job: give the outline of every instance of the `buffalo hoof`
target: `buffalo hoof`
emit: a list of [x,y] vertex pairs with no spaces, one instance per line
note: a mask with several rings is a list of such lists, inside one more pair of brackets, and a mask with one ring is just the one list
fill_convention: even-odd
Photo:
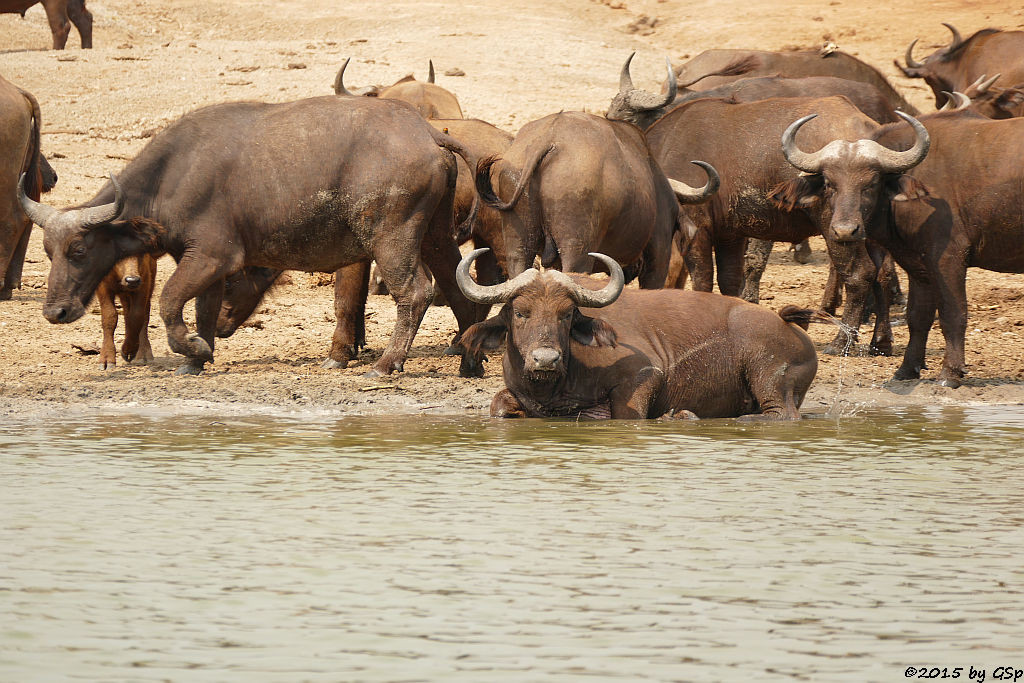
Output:
[[947,387],[955,389],[961,387],[961,375],[960,375],[954,371],[943,370],[939,375],[937,383],[941,386]]
[[806,264],[810,262],[812,253],[812,249],[806,240],[793,246],[793,260],[800,264]]
[[874,356],[880,356],[891,357],[893,354],[893,347],[891,342],[883,343],[871,344],[869,348],[869,355]]
[[5,288],[0,290],[0,301],[11,300],[13,296],[13,290]]
[[461,377],[484,377],[484,367],[481,361],[469,356],[463,356],[459,373]]
[[383,374],[375,368],[372,368],[361,376],[365,378],[375,378],[383,376]]
[[189,361],[178,367],[175,373],[177,375],[193,375],[193,376],[201,374],[203,370],[203,362],[199,361]]
[[343,369],[347,367],[348,361],[340,361],[330,358],[326,358],[321,364],[321,368],[328,369]]
[[901,366],[894,374],[893,379],[898,381],[911,380],[916,380],[920,379],[920,370],[917,370]]

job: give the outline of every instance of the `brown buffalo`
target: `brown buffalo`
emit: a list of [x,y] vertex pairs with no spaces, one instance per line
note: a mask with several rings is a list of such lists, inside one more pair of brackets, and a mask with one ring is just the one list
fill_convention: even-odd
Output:
[[360,95],[394,99],[409,103],[426,119],[436,118],[441,119],[463,118],[463,114],[456,96],[449,91],[435,84],[434,68],[432,62],[429,63],[429,74],[427,82],[420,82],[410,75],[406,76],[390,86],[371,86],[367,88],[357,89],[354,93],[344,86],[344,74],[351,58],[347,58],[335,77],[334,88],[336,95],[356,96]]
[[700,202],[716,190],[718,178],[708,165],[698,161],[709,178],[700,190],[668,179],[652,157],[642,132],[632,125],[581,112],[561,112],[527,124],[517,134],[510,148],[500,159],[492,157],[481,162],[475,178],[482,202],[502,212],[506,256],[502,265],[510,278],[524,271],[542,253],[545,266],[560,265],[565,271],[588,272],[593,268],[589,252],[599,250],[638,273],[641,287],[656,288],[664,286],[671,241],[680,201]]
[[[399,310],[392,341],[371,372],[383,375],[401,369],[432,293],[426,266],[430,266],[464,331],[476,318],[476,307],[462,296],[453,278],[459,255],[453,236],[452,209],[456,169],[450,150],[465,152],[455,140],[435,130],[407,105],[388,100],[331,96],[277,104],[243,102],[215,105],[187,114],[155,137],[123,171],[119,183],[113,180],[85,205],[62,212],[21,196],[27,214],[45,230],[44,247],[52,260],[44,316],[53,323],[71,322],[83,315],[85,303],[115,262],[138,253],[169,253],[179,264],[162,291],[160,306],[172,351],[187,356],[180,373],[197,374],[213,357],[214,335],[222,301],[224,278],[247,266],[327,272],[373,258],[380,264]],[[189,335],[182,314],[185,303],[195,297],[198,335]],[[478,359],[463,356],[462,374],[480,373]],[[330,359],[344,364],[350,358]]]
[[933,91],[937,108],[945,104],[946,96],[942,93],[957,91],[966,93],[971,86],[990,75],[1001,74],[1002,82],[1014,85],[1024,83],[1024,31],[1005,31],[989,28],[978,31],[965,40],[951,24],[943,23],[952,34],[951,42],[931,54],[922,62],[915,61],[912,54],[917,38],[910,44],[905,53],[906,67],[894,61],[897,67],[909,78],[923,78]]
[[694,90],[708,90],[738,79],[768,76],[781,76],[789,78],[800,78],[812,76],[829,76],[867,83],[875,87],[886,99],[893,108],[915,116],[917,110],[902,97],[876,68],[842,51],[814,50],[805,51],[777,52],[740,49],[713,49],[705,51],[675,69],[676,78]]
[[17,187],[20,175],[25,174],[25,187],[28,194],[38,201],[41,191],[47,191],[56,181],[56,176],[40,152],[40,111],[38,103],[33,96],[0,76],[0,148],[3,152],[0,156],[0,300],[10,300],[14,289],[20,289],[24,258],[28,246],[32,223],[19,207]]
[[1001,78],[1001,73],[989,78],[985,74],[972,84],[962,93],[954,92],[953,96],[961,96],[967,99],[967,106],[975,112],[991,119],[1004,119],[1024,116],[1024,82],[1012,87],[1003,87],[994,85],[995,81]]
[[110,369],[116,366],[117,353],[114,338],[118,318],[115,297],[120,300],[125,322],[125,336],[121,351],[121,355],[127,363],[137,359],[145,364],[154,358],[148,335],[151,301],[154,290],[157,266],[156,258],[149,254],[141,254],[120,261],[101,281],[95,294],[100,306],[103,341],[100,356],[100,369]]
[[[878,256],[873,259],[863,239],[867,224],[879,219],[905,170],[918,163],[927,151],[927,135],[911,151],[899,153],[858,144],[880,127],[844,97],[821,98],[777,98],[747,104],[717,99],[698,99],[672,110],[646,132],[654,156],[668,174],[687,180],[689,158],[706,158],[722,172],[722,188],[706,204],[683,207],[679,222],[691,240],[705,241],[700,262],[690,257],[687,263],[697,290],[711,291],[713,271],[710,245],[714,246],[720,292],[739,296],[743,283],[743,262],[745,237],[797,243],[814,234],[823,234],[832,260],[845,282],[848,296],[842,321],[855,331],[860,326],[868,290],[875,290],[877,321],[870,348],[873,353],[891,353],[887,298],[877,282]],[[791,126],[794,120],[820,113],[821,117],[801,129],[801,147],[818,149],[835,140],[850,141],[852,152],[837,142],[835,150],[807,161],[795,151]],[[830,352],[844,349],[847,339],[841,332],[829,348]]]
[[17,13],[23,16],[28,8],[38,3],[43,5],[51,30],[53,42],[53,49],[61,50],[65,48],[70,31],[70,27],[73,23],[79,32],[81,43],[81,47],[87,49],[92,48],[92,30],[93,18],[91,13],[85,8],[85,0],[0,0],[0,13]]
[[[966,370],[964,346],[968,316],[965,280],[968,266],[1001,272],[1024,273],[1024,174],[1020,161],[1024,153],[1024,119],[989,120],[968,112],[935,113],[921,119],[931,138],[932,147],[925,161],[911,170],[907,189],[918,194],[929,193],[931,197],[919,202],[896,202],[890,223],[869,226],[868,236],[882,243],[909,275],[907,318],[910,340],[895,379],[917,379],[925,365],[926,342],[937,311],[946,350],[937,380],[948,386],[958,386]],[[906,127],[884,126],[873,138],[886,147],[910,145]]]
[[462,335],[462,344],[475,351],[494,349],[507,342],[502,366],[506,388],[497,394],[491,404],[491,415],[504,417],[653,418],[661,416],[734,417],[753,413],[776,419],[799,419],[798,409],[816,372],[817,358],[812,341],[793,321],[807,322],[813,313],[788,306],[780,315],[762,307],[715,294],[677,290],[624,290],[624,273],[613,258],[593,253],[611,272],[609,281],[597,283],[583,276],[570,277],[558,271],[530,269],[502,285],[483,286],[471,281],[469,266],[480,250],[466,256],[458,268],[458,282],[470,299],[487,304],[504,304],[497,315],[473,326]]
[[668,93],[659,95],[636,88],[633,84],[630,72],[631,54],[621,70],[619,89],[609,106],[605,116],[610,119],[630,121],[645,130],[669,110],[688,101],[704,97],[731,98],[738,102],[749,102],[778,97],[807,97],[844,96],[851,100],[861,111],[879,123],[899,122],[892,104],[875,85],[867,82],[831,76],[815,76],[791,77],[787,74],[755,77],[742,77],[705,90],[677,90],[675,76],[669,63]]

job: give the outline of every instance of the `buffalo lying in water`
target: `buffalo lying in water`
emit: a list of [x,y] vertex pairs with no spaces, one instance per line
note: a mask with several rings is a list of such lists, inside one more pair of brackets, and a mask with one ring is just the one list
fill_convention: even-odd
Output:
[[469,265],[484,250],[476,250],[463,259],[456,273],[460,286],[470,299],[485,304],[504,303],[498,315],[471,327],[461,336],[462,345],[475,352],[496,348],[507,341],[502,368],[506,387],[492,399],[491,416],[516,417],[654,418],[664,416],[732,417],[759,413],[769,419],[799,419],[798,409],[817,371],[815,345],[797,324],[805,325],[815,317],[815,312],[788,306],[778,314],[759,306],[717,294],[678,290],[624,290],[624,274],[614,259],[598,253],[590,254],[607,266],[612,277],[604,283],[551,270],[541,273],[532,268],[501,285],[481,286],[470,278]]

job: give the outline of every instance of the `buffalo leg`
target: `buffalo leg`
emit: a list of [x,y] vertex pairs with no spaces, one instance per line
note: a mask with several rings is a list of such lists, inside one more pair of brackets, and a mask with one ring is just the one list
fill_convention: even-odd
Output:
[[890,312],[892,284],[891,280],[897,278],[892,257],[884,248],[872,241],[866,244],[868,254],[876,268],[876,276],[872,283],[872,289],[874,296],[875,326],[869,349],[871,355],[891,356],[893,351],[893,336],[891,326]]
[[121,299],[125,323],[125,339],[122,345],[121,354],[125,361],[130,362],[137,359],[145,363],[151,361],[154,357],[148,335],[148,326],[150,314],[152,291],[153,273],[148,278],[143,276],[143,283],[150,283],[149,287],[144,287],[135,293],[123,295]]
[[[437,285],[443,293],[457,321],[459,336],[475,323],[486,319],[491,305],[476,304],[465,297],[456,281],[455,272],[461,258],[461,254],[451,235],[451,218],[450,197],[441,203],[431,222],[431,226],[421,245],[421,252],[423,260],[432,273]],[[460,377],[477,377],[483,375],[482,355],[473,355],[463,350],[460,366]]]
[[69,0],[67,8],[68,17],[75,26],[79,33],[81,41],[81,47],[84,49],[92,49],[92,39],[93,17],[91,13],[85,6],[83,0]]
[[671,244],[671,252],[667,276],[664,285],[665,288],[669,288],[684,289],[688,278],[688,271],[682,255],[682,233],[679,231],[675,231]]
[[931,284],[916,279],[912,274],[909,278],[908,299],[906,316],[909,333],[909,340],[902,363],[894,375],[894,379],[899,380],[919,379],[921,370],[925,368],[925,357],[928,334],[934,322],[937,308],[936,294]]
[[527,416],[525,411],[519,402],[508,389],[503,389],[493,397],[490,407],[490,417],[516,418],[522,418]]
[[103,282],[97,290],[96,297],[100,307],[101,317],[101,325],[103,338],[99,361],[100,370],[113,369],[116,365],[116,350],[114,336],[118,321],[118,315],[113,294]]
[[43,3],[52,35],[53,42],[52,45],[54,50],[64,50],[70,31],[70,23],[67,16],[66,3],[51,0]]
[[[213,346],[212,341],[216,328],[217,317],[223,297],[223,281],[226,276],[239,269],[240,265],[195,255],[191,250],[183,257],[163,288],[160,299],[160,313],[167,331],[169,347],[172,351],[186,356],[186,362],[178,368],[177,374],[200,374],[205,363],[213,361]],[[193,298],[197,298],[196,307],[198,334],[189,334],[182,314],[186,303]],[[208,309],[215,299],[217,304],[211,313]]]
[[618,386],[609,393],[611,419],[645,419],[649,417],[651,407],[664,385],[665,378],[664,371],[648,365],[635,374],[635,379],[629,383]]
[[965,343],[967,323],[966,265],[962,260],[951,264],[948,259],[939,264],[938,272],[942,274],[936,280],[938,311],[940,327],[945,341],[945,350],[942,368],[937,379],[941,385],[956,388],[960,386],[961,380],[966,372],[965,353]]
[[365,347],[365,309],[369,286],[370,261],[366,260],[340,268],[335,272],[334,301],[336,325],[328,358],[321,365],[325,368],[346,368],[349,362],[358,356],[360,348]]
[[[857,341],[869,291],[877,281],[877,269],[863,242],[841,242],[830,240],[826,235],[826,240],[829,256],[837,272],[839,279],[845,284],[845,301],[842,320],[844,327],[826,347],[823,352],[831,354],[843,354],[849,346]],[[887,297],[882,295],[876,305],[887,306]]]
[[671,225],[661,229],[656,228],[654,234],[643,250],[643,269],[639,278],[639,286],[644,289],[660,289],[664,287],[669,268],[674,232]]
[[740,297],[746,301],[753,303],[759,303],[759,291],[760,281],[766,268],[774,243],[769,240],[750,238],[743,256],[743,287]]
[[[742,239],[715,244],[715,258],[719,291],[725,295],[739,297],[744,287],[744,255],[747,239]],[[760,281],[760,273],[756,278]]]
[[18,242],[10,254],[10,258],[5,265],[0,260],[0,267],[6,266],[6,273],[0,270],[0,300],[8,300],[12,298],[14,289],[20,289],[22,285],[22,277],[24,261],[30,239],[32,224],[28,222],[24,227]]
[[843,298],[842,291],[842,283],[835,267],[830,260],[828,277],[820,308],[831,315],[835,315],[837,309],[842,303]]
[[683,246],[683,259],[692,281],[693,291],[711,292],[714,284],[714,255],[710,231],[695,228],[693,234],[686,240]]
[[404,363],[412,346],[413,339],[432,298],[433,290],[428,272],[419,258],[410,264],[401,244],[396,244],[387,249],[380,249],[375,255],[382,277],[396,303],[397,309],[396,323],[389,343],[382,355],[366,375],[370,377],[384,375],[403,370]]

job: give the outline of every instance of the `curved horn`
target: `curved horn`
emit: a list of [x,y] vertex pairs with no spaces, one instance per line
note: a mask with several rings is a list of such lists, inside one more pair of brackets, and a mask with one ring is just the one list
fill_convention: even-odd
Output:
[[334,91],[336,95],[356,96],[355,94],[347,90],[343,82],[344,73],[349,63],[351,58],[346,58],[343,64],[337,74],[334,83]]
[[[656,110],[666,107],[675,100],[678,89],[677,81],[675,73],[671,66],[670,58],[666,57],[666,64],[668,72],[668,92],[663,96],[631,88],[628,92],[627,103],[633,109],[639,112]],[[628,69],[624,75],[628,78]],[[624,69],[628,68],[628,60],[627,65]]]
[[537,270],[533,268],[528,269],[511,280],[497,285],[489,286],[480,285],[473,280],[469,273],[470,266],[479,256],[488,250],[488,248],[480,248],[469,253],[461,260],[456,270],[456,280],[461,290],[467,298],[474,302],[485,304],[504,303],[513,297],[520,289],[528,284],[539,274]]
[[675,179],[668,178],[669,183],[680,202],[685,203],[698,203],[703,201],[708,197],[717,191],[720,185],[720,177],[715,169],[711,164],[701,161],[693,160],[692,163],[704,169],[708,177],[707,183],[701,188],[695,188]]
[[942,94],[946,95],[948,101],[938,111],[957,111],[965,109],[971,104],[971,99],[966,95],[958,91],[942,91]]
[[45,229],[46,225],[49,220],[58,210],[48,205],[39,203],[28,197],[24,189],[25,178],[26,176],[23,172],[19,179],[17,190],[19,201],[24,212],[34,223]]
[[85,229],[113,221],[124,210],[125,198],[121,186],[112,173],[110,179],[115,191],[115,200],[111,203],[93,207],[78,209],[77,223]]
[[427,82],[432,84],[435,83],[435,75],[434,66],[432,60],[428,60],[429,66],[429,70]]
[[899,152],[882,146],[878,153],[878,159],[884,172],[897,173],[905,171],[915,166],[924,160],[930,147],[930,137],[925,127],[914,117],[897,110],[896,114],[908,122],[914,129],[916,137],[914,145],[911,149]]
[[820,153],[805,153],[798,148],[795,142],[795,136],[800,127],[812,119],[817,117],[817,113],[802,117],[788,126],[782,137],[782,146],[785,157],[796,168],[807,173],[818,173],[821,165]]
[[588,255],[601,261],[608,269],[610,277],[608,282],[601,290],[591,290],[574,281],[566,274],[558,271],[547,271],[548,275],[569,289],[570,297],[581,307],[596,308],[608,306],[618,298],[624,288],[625,280],[621,266],[612,258],[603,254],[591,251]]
[[955,49],[963,43],[963,40],[960,34],[955,27],[948,23],[942,22],[942,24],[949,29],[952,34],[952,42],[946,47],[947,51],[951,51]]
[[986,80],[986,75],[980,76],[967,90],[974,89],[977,96],[986,93],[991,86],[1001,77],[1001,73],[998,73],[990,79]]
[[619,93],[625,93],[634,89],[630,73],[630,66],[632,58],[636,55],[635,51],[628,56],[620,73],[620,78]]
[[916,39],[910,43],[905,53],[905,61],[908,68],[920,68],[924,66],[924,64],[916,61],[913,59],[912,54],[913,49],[919,39]]

